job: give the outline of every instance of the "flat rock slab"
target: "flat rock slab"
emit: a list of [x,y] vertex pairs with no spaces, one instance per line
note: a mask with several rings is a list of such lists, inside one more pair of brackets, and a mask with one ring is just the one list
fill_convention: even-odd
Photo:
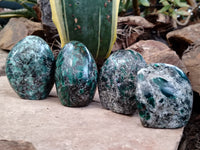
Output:
[[161,150],[176,150],[182,136],[183,128],[170,130],[168,129],[156,129],[144,128],[141,124],[138,115],[128,116],[120,115],[104,109],[100,105],[98,96],[96,93],[94,100],[89,106],[80,108],[71,108],[62,106],[56,94],[55,87],[52,91],[50,95],[47,99],[34,101],[35,100],[23,100],[18,97],[11,88],[6,77],[0,77],[0,116],[1,120],[0,127],[0,139],[29,141],[34,145],[37,150]]

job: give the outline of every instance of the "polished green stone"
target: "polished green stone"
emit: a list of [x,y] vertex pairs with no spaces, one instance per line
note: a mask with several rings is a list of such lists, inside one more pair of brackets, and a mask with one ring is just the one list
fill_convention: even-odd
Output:
[[21,98],[25,99],[29,99],[33,100],[42,99],[46,98],[49,94],[51,90],[54,83],[54,67],[55,62],[53,54],[50,48],[46,42],[42,39],[40,37],[34,36],[28,36],[22,40],[15,45],[9,54],[7,59],[6,66],[6,74],[10,83],[10,84],[15,91]]
[[175,66],[167,64],[159,63],[151,64],[146,67],[141,69],[138,73],[137,78],[138,79],[137,84],[136,92],[137,102],[137,106],[142,124],[146,127],[157,128],[177,128],[185,126],[189,120],[191,115],[193,100],[193,94],[191,86],[189,81],[186,75],[180,69]]
[[98,88],[100,97],[100,101],[103,107],[110,110],[114,112],[128,115],[133,114],[136,110],[136,103],[135,99],[136,99],[135,93],[136,85],[137,80],[136,82],[137,71],[146,65],[146,64],[142,56],[138,53],[132,50],[119,50],[115,52],[106,60],[106,61],[100,71],[99,77]]
[[63,105],[71,107],[79,107],[88,105],[92,100],[94,96],[96,88],[97,80],[97,74],[98,76],[97,67],[95,61],[90,53],[86,47],[81,43],[77,41],[71,41],[70,43],[66,44],[62,50],[60,52],[57,58],[56,64],[55,79],[56,87],[59,99]]

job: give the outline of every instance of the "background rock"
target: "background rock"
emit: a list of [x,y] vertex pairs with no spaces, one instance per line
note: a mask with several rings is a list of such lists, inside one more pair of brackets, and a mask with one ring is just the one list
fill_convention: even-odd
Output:
[[34,22],[29,20],[25,18],[11,18],[8,23],[0,32],[0,48],[2,49],[11,50],[15,44],[21,40],[25,37],[29,35],[41,35],[43,31],[42,24],[40,23]]
[[39,4],[42,16],[41,18],[44,31],[45,35],[45,41],[46,41],[51,45],[53,45],[55,38],[58,40],[59,40],[59,38],[57,30],[52,20],[52,14],[49,0],[37,0],[38,5]]
[[174,65],[180,68],[181,69],[187,74],[188,72],[185,66],[181,60],[178,56],[175,51],[171,50],[168,46],[160,42],[152,40],[145,40],[147,41],[142,40],[134,44],[127,48],[127,49],[131,49],[136,51],[140,53],[148,64],[151,63],[165,63]]
[[113,51],[121,49],[124,49],[136,42],[139,38],[140,37],[142,37],[150,32],[148,31],[154,27],[154,26],[155,25],[148,21],[144,18],[140,16],[127,16],[125,17],[119,17],[118,20],[117,34],[117,38],[112,50]]
[[150,22],[154,24],[154,28],[151,30],[156,33],[153,34],[157,34],[155,35],[160,36],[164,38],[164,39],[166,38],[166,34],[170,31],[172,31],[172,30],[177,28],[177,26],[175,20],[168,16],[163,14],[157,13],[150,13],[152,14],[147,14],[149,15],[145,16],[145,20],[146,19]]
[[41,10],[42,16],[42,23],[50,26],[53,25],[52,16],[51,9],[50,5],[49,0],[37,0],[37,2],[39,5]]
[[4,140],[0,140],[0,150],[36,150],[34,146],[33,147],[32,143],[23,141],[12,141]]
[[167,38],[173,50],[176,50],[177,53],[181,58],[183,53],[188,47],[188,46],[194,43],[200,42],[200,23],[192,25],[191,25],[179,30],[177,30],[170,32],[167,34]]
[[189,72],[189,78],[190,80],[194,91],[198,92],[200,95],[200,44],[197,44],[187,50],[183,55],[182,59]]
[[148,21],[144,18],[140,16],[128,16],[124,17],[119,17],[118,20],[118,24],[124,24],[136,26],[141,26],[145,28],[152,28],[154,27],[154,23],[153,25],[152,23]]

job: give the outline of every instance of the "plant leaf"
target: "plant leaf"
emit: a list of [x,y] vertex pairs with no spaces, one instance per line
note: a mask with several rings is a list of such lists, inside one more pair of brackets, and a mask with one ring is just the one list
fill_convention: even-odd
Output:
[[187,3],[183,2],[182,2],[179,0],[174,0],[175,4],[180,7],[189,7],[189,5]]
[[175,12],[179,15],[184,16],[189,16],[190,13],[186,11],[182,10],[178,10]]
[[89,49],[93,56],[97,61],[104,59],[109,56],[113,46],[116,39],[117,20],[119,4],[120,0],[95,0],[95,4],[93,0],[74,1],[74,0],[68,1],[70,0],[50,0],[54,24],[56,25],[61,41],[61,48],[67,43],[72,40],[81,41]]
[[140,0],[140,2],[142,5],[147,7],[151,5],[150,4],[148,0]]
[[26,3],[29,4],[27,3],[32,4],[37,4],[37,0],[0,0],[0,2],[2,1],[13,2],[22,3]]
[[168,1],[166,0],[160,0],[159,3],[161,3],[165,6],[166,6],[170,5]]
[[175,21],[177,19],[177,15],[175,11],[173,11],[172,13],[172,17]]
[[32,13],[28,13],[30,12],[26,9],[17,9],[19,10],[15,10],[7,12],[1,12],[0,14],[0,18],[4,18],[19,17],[28,17],[26,18],[34,17],[30,14]]
[[171,5],[167,5],[165,6],[161,9],[157,12],[163,13],[170,9]]

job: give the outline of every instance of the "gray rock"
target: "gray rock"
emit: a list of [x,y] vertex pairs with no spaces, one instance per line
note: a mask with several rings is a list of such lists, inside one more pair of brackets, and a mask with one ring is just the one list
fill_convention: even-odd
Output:
[[100,71],[99,78],[98,90],[99,90],[100,101],[103,107],[117,113],[125,114],[129,115],[134,113],[136,109],[135,93],[136,85],[136,81],[137,71],[146,65],[146,64],[142,56],[138,53],[132,50],[120,50],[115,52],[106,60],[106,61]]
[[57,30],[52,20],[52,13],[50,4],[49,0],[37,0],[38,5],[39,4],[41,12],[41,17],[43,28],[45,35],[45,39],[48,43],[52,43],[51,44],[55,42],[55,38],[59,38]]
[[193,94],[190,82],[187,77],[183,72],[183,71],[173,65],[158,63],[156,64],[151,64],[147,67],[140,70],[137,75],[137,81],[138,79],[136,92],[137,100],[137,106],[142,124],[146,127],[157,128],[177,128],[185,126],[189,120],[191,114],[193,101]]
[[37,0],[37,2],[40,6],[41,11],[42,15],[42,19],[41,17],[42,20],[42,23],[48,25],[52,25],[53,24],[52,17],[51,9],[49,0]]

